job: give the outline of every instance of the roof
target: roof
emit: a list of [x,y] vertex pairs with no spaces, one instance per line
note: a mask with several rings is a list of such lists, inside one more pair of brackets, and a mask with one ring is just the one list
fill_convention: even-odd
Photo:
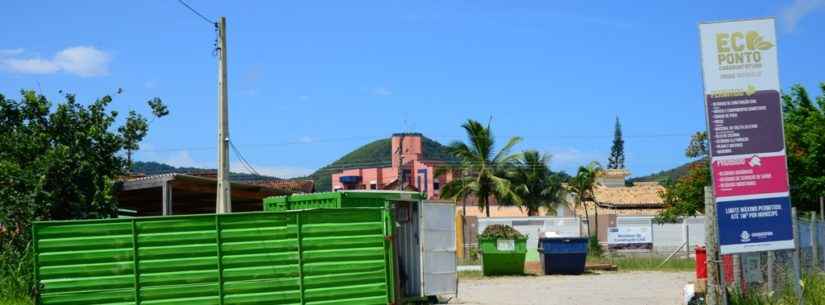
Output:
[[[217,189],[217,180],[213,178],[188,174],[172,173],[138,177],[128,177],[120,180],[117,195],[120,208],[136,211],[136,216],[153,216],[167,213],[176,214],[214,213]],[[263,198],[276,195],[286,195],[294,192],[259,184],[242,183],[233,181],[231,184],[232,210],[236,212],[257,211],[261,210]]]
[[314,180],[263,180],[261,181],[247,181],[244,183],[263,186],[268,187],[274,189],[278,191],[292,193],[313,193],[315,190]]
[[657,182],[637,182],[633,186],[619,187],[615,187],[597,186],[594,193],[596,201],[601,207],[624,208],[663,208],[663,200],[659,194],[666,189]]

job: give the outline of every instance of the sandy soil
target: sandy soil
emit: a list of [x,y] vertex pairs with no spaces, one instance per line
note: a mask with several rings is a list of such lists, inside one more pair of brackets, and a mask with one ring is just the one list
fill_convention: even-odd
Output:
[[693,273],[647,272],[606,272],[601,274],[592,274],[577,276],[545,276],[501,277],[461,280],[459,286],[459,298],[449,303],[480,305],[542,305],[546,304],[559,305],[672,305],[681,304],[683,287],[693,279]]

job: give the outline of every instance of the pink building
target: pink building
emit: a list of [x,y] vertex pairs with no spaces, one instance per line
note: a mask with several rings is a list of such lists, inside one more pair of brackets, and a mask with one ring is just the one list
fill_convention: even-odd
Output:
[[392,161],[390,167],[372,167],[345,169],[332,175],[332,190],[364,189],[377,190],[397,190],[399,186],[399,173],[405,190],[419,191],[427,194],[429,199],[438,199],[441,187],[446,183],[452,180],[452,174],[448,173],[438,177],[434,176],[437,169],[444,161],[425,160],[422,144],[422,133],[399,133],[393,135],[391,141],[391,151]]

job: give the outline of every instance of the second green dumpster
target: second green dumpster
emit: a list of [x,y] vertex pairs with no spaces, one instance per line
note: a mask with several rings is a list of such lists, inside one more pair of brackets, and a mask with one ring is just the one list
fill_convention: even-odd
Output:
[[510,226],[506,225],[495,224],[486,227],[484,231],[479,237],[479,246],[482,257],[483,274],[486,276],[493,275],[516,275],[523,274],[526,253],[527,251],[526,247],[527,237],[522,234]]

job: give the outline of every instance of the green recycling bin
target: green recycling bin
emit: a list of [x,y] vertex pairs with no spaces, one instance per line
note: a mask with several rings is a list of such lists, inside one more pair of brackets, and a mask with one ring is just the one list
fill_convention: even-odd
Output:
[[518,275],[523,274],[524,270],[525,258],[527,250],[526,247],[527,237],[509,239],[499,238],[495,239],[491,238],[480,238],[479,243],[480,251],[482,255],[482,261],[483,273],[485,276],[496,275]]

